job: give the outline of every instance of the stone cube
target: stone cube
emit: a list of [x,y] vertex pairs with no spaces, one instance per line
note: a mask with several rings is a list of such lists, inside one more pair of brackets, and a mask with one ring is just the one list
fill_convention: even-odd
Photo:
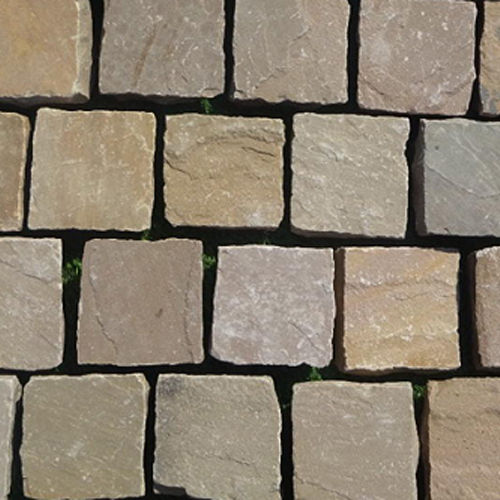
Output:
[[480,85],[481,111],[483,115],[495,116],[500,114],[500,3],[493,1],[484,1],[484,24],[481,38],[480,53]]

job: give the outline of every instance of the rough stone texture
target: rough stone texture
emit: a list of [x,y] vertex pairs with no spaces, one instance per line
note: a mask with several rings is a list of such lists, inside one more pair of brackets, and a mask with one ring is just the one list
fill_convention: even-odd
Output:
[[424,426],[428,451],[428,473],[430,473],[430,499],[442,500],[466,499],[471,500],[497,500],[500,489],[500,378],[457,378],[443,381],[430,381],[428,385],[428,408]]
[[56,239],[0,238],[0,368],[23,370],[33,370],[53,368],[62,362],[64,342],[64,325],[62,305],[62,280],[61,276],[62,258],[62,248],[61,241]]
[[102,93],[135,94],[175,98],[190,97],[212,97],[224,91],[224,53],[223,48],[224,26],[224,0],[177,0],[169,1],[147,0],[105,0],[104,31],[100,68],[100,89]]
[[342,325],[336,336],[342,346],[337,350],[340,369],[355,372],[386,372],[405,369],[442,370],[457,368],[460,363],[458,334],[457,291],[459,253],[427,249],[401,247],[397,248],[366,247],[341,249],[338,254],[337,272],[342,273],[341,308]]
[[139,496],[145,494],[143,466],[144,436],[149,386],[142,374],[108,375],[93,374],[79,377],[59,376],[32,378],[25,387],[23,399],[23,442],[21,448],[21,455],[25,494],[32,498],[54,499],[113,498]]
[[294,139],[292,151],[292,192],[291,221],[293,229],[299,233],[380,237],[404,237],[406,226],[408,179],[408,169],[405,154],[405,145],[408,138],[409,126],[408,120],[400,118],[374,117],[348,115],[325,115],[301,114],[294,117]]
[[436,234],[466,236],[484,236],[489,235],[500,236],[500,150],[498,146],[500,139],[500,123],[489,123],[460,119],[451,119],[442,121],[422,120],[413,170],[415,191],[415,205],[417,221],[417,231],[421,234]]
[[181,495],[185,493],[196,498],[211,498],[221,500],[243,499],[254,500],[280,500],[280,445],[281,415],[272,379],[268,377],[230,376],[193,376],[173,375],[160,375],[157,388],[156,409],[156,445],[154,467],[154,483],[156,493]]
[[230,227],[276,228],[283,217],[283,164],[282,151],[284,143],[284,124],[279,120],[260,118],[226,117],[186,114],[181,116],[168,117],[165,141],[165,182],[166,218],[174,225]]
[[484,25],[481,38],[480,59],[480,86],[481,108],[482,114],[493,116],[500,114],[500,3],[493,1],[484,1]]
[[414,417],[411,384],[406,382],[379,384],[325,381],[295,384],[292,405],[293,435],[294,488],[296,499],[307,500],[367,499],[402,500],[417,499],[416,475],[419,453],[418,439]]
[[0,499],[7,499],[10,492],[12,471],[11,467],[12,463],[12,441],[14,424],[16,412],[16,404],[21,395],[21,387],[16,377],[10,376],[0,376]]
[[473,2],[465,1],[407,0],[362,0],[360,12],[360,36],[358,99],[361,107],[407,113],[422,113],[456,115],[465,114],[469,105],[475,73],[474,65],[476,8]]
[[89,0],[24,0],[2,0],[0,7],[0,66],[2,70],[0,74],[0,99],[19,99],[29,102],[53,102],[82,101],[89,97],[92,38],[92,22]]
[[32,179],[29,221],[30,229],[61,229],[128,230],[137,231],[149,227],[153,202],[153,162],[155,142],[155,115],[140,112],[96,111],[65,111],[49,109],[43,109],[38,112],[34,137]]
[[492,247],[476,252],[474,257],[475,263],[475,308],[474,313],[477,338],[478,356],[477,361],[480,366],[487,368],[500,368],[500,286],[500,247]]
[[321,104],[347,102],[347,28],[349,20],[349,5],[347,0],[262,0],[238,0],[236,4],[234,33],[235,81],[235,98],[275,102],[286,101],[323,103]]
[[304,363],[314,366],[327,366],[331,360],[333,348],[332,343],[335,306],[333,286],[334,274],[333,254],[331,249],[283,248],[271,246],[250,245],[241,247],[220,247],[214,305],[214,319],[211,352],[215,358],[237,364],[288,365],[294,366]]
[[24,176],[30,126],[28,118],[18,114],[10,113],[0,113],[0,227],[0,231],[14,231],[22,229],[23,217],[23,200]]
[[197,241],[171,239],[157,242],[112,240],[91,240],[85,247],[83,262],[82,291],[80,305],[78,336],[78,358],[80,363],[131,365],[197,363],[203,362],[202,327],[202,244]]

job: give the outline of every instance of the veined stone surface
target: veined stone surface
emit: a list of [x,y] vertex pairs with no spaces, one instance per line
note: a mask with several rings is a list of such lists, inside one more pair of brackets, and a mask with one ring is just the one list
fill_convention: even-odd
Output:
[[62,362],[64,342],[64,323],[62,305],[62,246],[60,240],[53,239],[7,238],[0,238],[0,368],[23,370],[35,370],[53,368]]
[[459,256],[457,252],[448,252],[431,249],[401,247],[397,248],[365,247],[361,248],[345,248],[338,251],[337,272],[342,274],[342,329],[336,332],[338,341],[341,346],[337,351],[339,368],[349,372],[387,372],[399,370],[450,370],[460,366],[459,350],[457,289]]
[[305,500],[372,499],[398,500],[405,499],[417,499],[416,474],[419,455],[419,445],[414,417],[411,384],[406,382],[377,384],[332,381],[295,384],[292,404],[294,481],[294,490],[297,499]]
[[481,40],[480,63],[480,86],[481,108],[482,114],[493,116],[500,114],[500,4],[495,1],[484,1],[484,25]]
[[153,165],[155,141],[155,119],[153,114],[141,112],[96,111],[65,111],[50,109],[43,109],[38,112],[34,136],[32,178],[29,223],[30,229],[64,229],[125,230],[138,231],[149,227],[154,196]]
[[202,317],[202,244],[198,241],[171,239],[156,242],[113,240],[91,240],[85,247],[83,262],[82,291],[80,305],[78,337],[78,359],[80,363],[131,365],[197,363],[203,362]]
[[268,377],[236,376],[194,376],[169,374],[159,376],[156,399],[156,443],[154,467],[154,480],[156,493],[181,495],[186,494],[193,497],[223,500],[241,499],[250,500],[280,500],[280,447],[281,415],[272,379]]
[[417,113],[455,115],[464,115],[469,107],[475,75],[474,61],[476,8],[474,2],[454,0],[362,0],[360,10],[358,99],[362,108],[384,110],[405,113]]
[[244,0],[237,0],[236,5],[233,48],[235,61],[235,98],[245,100],[262,100],[270,102],[292,101],[305,103],[309,102],[327,104],[347,101],[347,31],[349,19],[349,5],[347,0]]
[[0,231],[14,231],[22,229],[23,217],[23,204],[24,174],[26,166],[26,159],[30,126],[28,117],[13,113],[0,113],[0,227]]
[[106,94],[133,94],[174,98],[191,97],[212,97],[224,91],[224,53],[223,49],[224,27],[224,0],[171,0],[167,1],[149,0],[106,0],[104,12],[104,31],[100,67],[100,91]]
[[423,120],[421,124],[415,161],[413,167],[414,183],[417,188],[415,199],[417,222],[417,229],[420,234],[435,234],[465,236],[500,236],[500,149],[498,145],[500,141],[500,123],[488,123],[462,119],[451,119],[443,121]]
[[212,116],[186,114],[167,118],[167,128],[165,138],[165,183],[166,219],[175,226],[191,226],[273,228],[278,226],[283,216],[283,168],[284,124],[278,119]]
[[0,66],[2,70],[0,74],[0,99],[19,99],[29,102],[51,102],[84,101],[89,97],[92,38],[92,23],[90,5],[88,0],[15,0],[3,0],[0,4]]
[[237,364],[288,365],[293,366],[305,363],[319,367],[328,365],[332,358],[332,343],[335,306],[333,286],[334,276],[333,251],[329,249],[286,248],[259,245],[219,247],[219,253],[214,305],[214,319],[211,352],[215,358]]
[[443,381],[430,381],[428,385],[428,408],[424,420],[424,429],[427,453],[428,471],[430,475],[430,499],[440,499],[497,500],[500,487],[500,378],[457,378]]
[[409,123],[407,119],[399,118],[344,115],[317,115],[308,113],[296,115],[294,119],[294,140],[292,150],[292,208],[291,221],[294,232],[309,234],[349,235],[373,237],[404,237],[406,226],[408,180],[408,170],[405,154],[405,147],[409,132]]
[[143,463],[144,436],[149,387],[144,376],[139,374],[121,375],[92,374],[83,376],[61,376],[33,377],[25,387],[23,399],[23,442],[21,448],[21,455],[25,494],[30,497],[49,500],[56,499],[114,498],[140,496],[145,493]]

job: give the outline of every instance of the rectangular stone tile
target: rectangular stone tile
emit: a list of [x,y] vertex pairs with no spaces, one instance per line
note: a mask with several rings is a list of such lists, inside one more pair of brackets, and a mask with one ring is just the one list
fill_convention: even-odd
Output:
[[36,370],[52,368],[62,363],[64,343],[64,324],[62,302],[62,241],[55,239],[7,238],[0,238],[0,368],[20,370]]
[[154,466],[154,487],[156,493],[179,495],[187,494],[191,497],[224,500],[238,499],[253,500],[280,500],[280,443],[281,421],[280,410],[271,377],[235,376],[194,376],[170,374],[159,376],[156,398],[156,421],[155,425],[156,443]]
[[26,159],[30,126],[28,117],[13,113],[0,113],[0,227],[0,231],[16,231],[22,229],[24,211],[23,206],[24,174],[26,166]]
[[481,37],[480,54],[480,83],[481,113],[484,115],[495,116],[500,114],[500,66],[499,62],[500,44],[500,4],[495,1],[484,1],[484,24]]
[[328,365],[332,358],[332,345],[335,304],[333,287],[334,275],[333,253],[331,249],[288,248],[259,245],[219,247],[217,277],[215,291],[211,354],[217,359],[238,364],[286,365],[294,366],[304,363],[319,367]]
[[92,21],[89,0],[46,0],[42,2],[38,0],[3,0],[0,4],[0,64],[2,70],[0,78],[0,99],[19,99],[26,102],[81,102],[89,97],[92,39]]
[[224,91],[224,4],[223,0],[169,1],[147,0],[110,0],[105,3],[102,49],[100,59],[100,91],[106,94],[133,94],[171,98],[212,97]]
[[13,432],[16,414],[16,405],[21,395],[21,386],[15,376],[0,376],[0,499],[7,499],[10,492],[11,486],[12,468]]
[[405,156],[405,147],[409,131],[408,119],[399,118],[346,115],[318,115],[306,113],[294,116],[294,138],[292,150],[292,187],[291,218],[292,230],[301,234],[371,237],[404,237],[406,229],[408,179],[408,168]]
[[170,239],[156,242],[106,239],[89,241],[84,250],[78,334],[78,359],[80,363],[109,364],[122,366],[160,364],[198,363],[203,362],[202,315],[202,242],[191,240]]
[[152,113],[109,111],[66,111],[50,109],[43,109],[38,112],[34,136],[32,178],[29,223],[31,229],[64,229],[123,230],[138,231],[149,227],[154,195],[153,164],[155,142],[155,119]]
[[443,381],[432,381],[428,384],[427,407],[423,426],[429,487],[428,496],[434,500],[448,499],[487,500],[497,500],[500,489],[500,378],[456,378]]
[[406,382],[377,384],[336,381],[300,383],[294,386],[292,405],[294,482],[295,498],[303,500],[373,499],[396,500],[417,500],[416,473],[419,455],[419,445],[414,417],[411,384]]
[[284,126],[280,119],[210,116],[186,114],[167,118],[167,128],[165,136],[165,183],[166,219],[175,226],[204,226],[234,228],[276,228],[283,218],[283,166]]
[[338,251],[337,272],[341,274],[340,300],[341,328],[336,331],[338,366],[344,371],[362,373],[382,373],[405,370],[448,370],[458,368],[460,364],[458,329],[458,303],[457,290],[459,257],[458,253],[429,249],[401,247],[392,248],[367,247],[363,248],[345,248]]
[[234,98],[244,100],[260,100],[270,102],[292,101],[302,103],[339,103],[347,101],[347,31],[349,19],[349,4],[347,0],[262,0],[238,0],[236,4],[233,48],[235,61],[234,74]]
[[144,438],[149,386],[144,376],[139,374],[121,375],[92,374],[83,376],[53,376],[32,378],[25,387],[23,401],[23,440],[21,448],[21,456],[25,495],[30,497],[51,500],[66,498],[74,499],[93,498],[114,498],[140,496],[145,493],[143,464]]
[[466,114],[470,101],[475,74],[474,62],[476,9],[474,2],[466,1],[406,0],[363,0],[360,7],[358,100],[362,108],[392,111],[404,113],[458,115]]
[[414,202],[416,214],[417,231],[422,235],[430,234],[468,236],[500,236],[500,150],[498,146],[500,139],[500,123],[490,123],[461,119],[425,120],[421,122],[413,171],[414,184],[416,189]]

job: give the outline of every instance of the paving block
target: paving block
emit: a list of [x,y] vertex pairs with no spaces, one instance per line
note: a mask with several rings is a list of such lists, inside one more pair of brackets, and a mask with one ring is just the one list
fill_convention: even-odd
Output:
[[495,1],[484,1],[484,24],[481,37],[480,54],[480,83],[481,113],[488,116],[496,116],[500,114],[500,26],[500,4]]

